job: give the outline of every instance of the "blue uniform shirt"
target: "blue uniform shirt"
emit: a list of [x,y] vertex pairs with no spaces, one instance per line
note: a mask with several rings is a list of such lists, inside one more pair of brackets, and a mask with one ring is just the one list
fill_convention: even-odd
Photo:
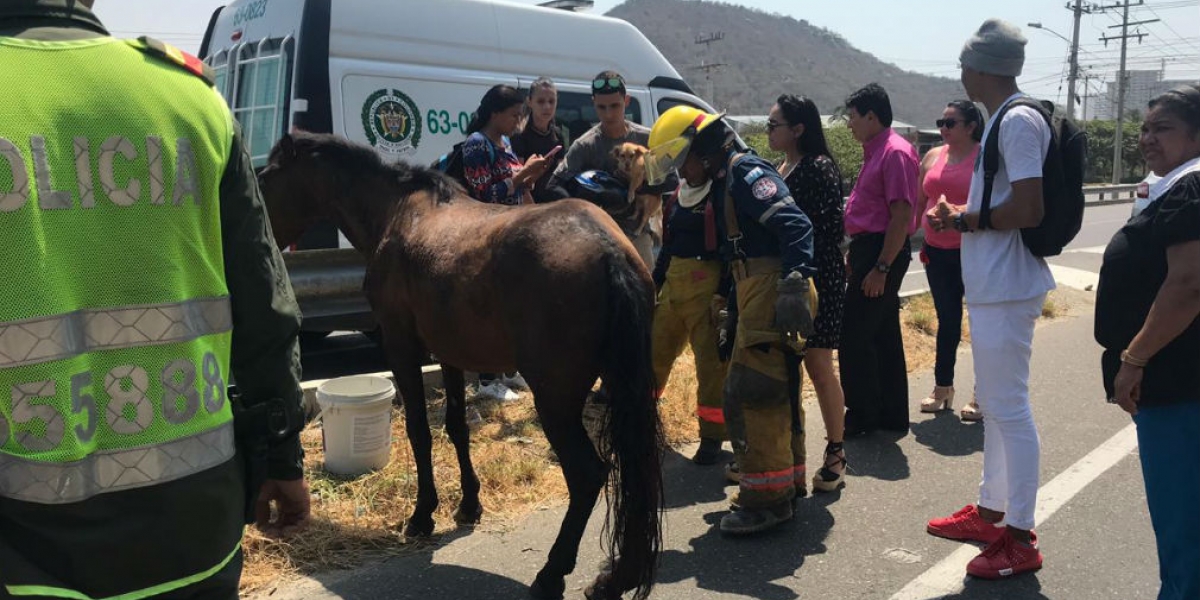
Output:
[[[706,242],[706,220],[705,211],[711,199],[711,194],[710,198],[691,208],[685,208],[676,201],[669,204],[664,214],[664,241],[662,252],[672,256],[710,260],[719,260],[718,248],[708,249]],[[718,246],[721,242],[720,234],[716,233]]]
[[715,181],[713,199],[718,212],[717,225],[726,251],[732,257],[732,244],[729,240],[724,217],[726,188],[730,191],[743,238],[738,242],[738,247],[746,258],[765,257],[780,257],[782,265],[782,276],[786,277],[791,271],[798,271],[806,278],[814,276],[817,270],[813,257],[813,228],[810,220],[796,204],[781,176],[771,163],[752,153],[747,153],[733,162],[724,179]]

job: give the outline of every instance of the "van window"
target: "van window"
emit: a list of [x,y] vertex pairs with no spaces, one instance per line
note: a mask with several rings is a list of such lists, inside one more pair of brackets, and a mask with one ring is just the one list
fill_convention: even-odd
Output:
[[[571,140],[575,140],[599,122],[595,110],[591,95],[586,93],[559,91],[556,119],[568,127]],[[626,112],[626,119],[641,124],[641,112],[638,98],[631,97]]]
[[212,56],[208,62],[214,70],[217,90],[225,97],[242,129],[245,144],[251,155],[253,166],[258,167],[265,165],[270,149],[285,131],[291,83],[290,79],[294,44],[290,38],[265,40],[240,45]]
[[682,98],[672,97],[667,97],[659,100],[657,106],[658,114],[661,115],[671,108],[682,105],[698,109],[707,112],[707,109],[697,105]]

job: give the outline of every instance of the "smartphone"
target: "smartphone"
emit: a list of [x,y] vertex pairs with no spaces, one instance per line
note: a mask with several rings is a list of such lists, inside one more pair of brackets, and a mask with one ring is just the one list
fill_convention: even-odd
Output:
[[558,145],[548,152],[543,158],[547,160],[551,159],[558,153],[563,149],[562,145]]

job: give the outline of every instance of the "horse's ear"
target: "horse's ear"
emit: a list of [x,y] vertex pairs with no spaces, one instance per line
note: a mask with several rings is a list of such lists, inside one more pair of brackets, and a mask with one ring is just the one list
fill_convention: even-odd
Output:
[[294,158],[296,155],[296,150],[294,140],[290,133],[285,133],[276,145],[281,156],[288,159]]

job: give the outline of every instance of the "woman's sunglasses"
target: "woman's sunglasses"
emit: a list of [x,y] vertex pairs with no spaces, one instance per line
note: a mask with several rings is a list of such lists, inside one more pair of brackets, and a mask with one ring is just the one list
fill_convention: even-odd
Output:
[[786,123],[773,121],[774,120],[768,120],[766,123],[766,130],[771,133],[775,128],[786,126]]
[[952,129],[959,123],[961,122],[965,124],[966,122],[958,119],[950,118],[948,119],[939,119],[935,121],[937,127],[941,128]]

